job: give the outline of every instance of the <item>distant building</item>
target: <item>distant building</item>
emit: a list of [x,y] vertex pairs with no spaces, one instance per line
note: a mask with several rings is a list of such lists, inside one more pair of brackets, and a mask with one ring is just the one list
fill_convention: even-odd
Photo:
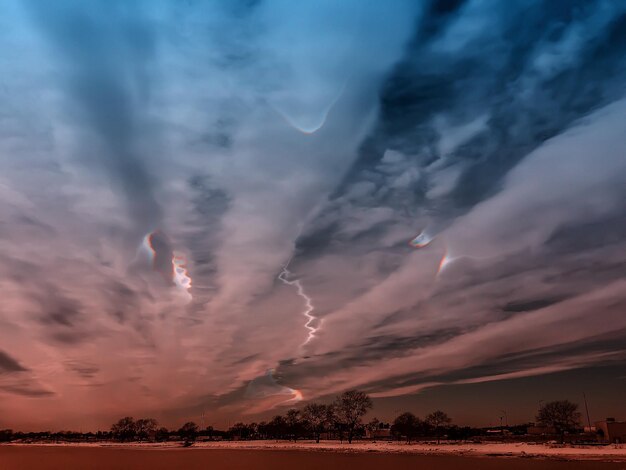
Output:
[[379,428],[372,430],[366,429],[366,438],[373,439],[388,439],[392,437],[390,428]]
[[501,428],[490,428],[486,430],[487,435],[510,435],[511,431],[507,429]]
[[550,426],[536,425],[534,426],[529,426],[527,429],[527,434],[530,435],[553,435],[557,434],[557,432],[555,428]]
[[602,442],[611,443],[626,443],[626,421],[619,422],[612,418],[607,418],[606,420],[597,422],[594,424],[598,435],[598,439]]

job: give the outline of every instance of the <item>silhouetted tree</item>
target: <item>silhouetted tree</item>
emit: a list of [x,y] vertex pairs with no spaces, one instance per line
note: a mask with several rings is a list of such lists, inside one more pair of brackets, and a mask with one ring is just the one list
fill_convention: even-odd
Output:
[[169,437],[169,431],[166,427],[162,427],[155,431],[155,439],[158,443],[159,442],[167,441]]
[[124,417],[116,423],[111,426],[111,431],[114,437],[122,441],[128,441],[134,439],[136,435],[136,423],[132,417]]
[[563,442],[565,432],[573,430],[579,425],[580,421],[581,415],[578,411],[578,405],[567,400],[548,402],[541,406],[535,420],[544,425],[554,427],[557,432],[560,436],[561,442]]
[[0,442],[10,442],[13,438],[13,433],[12,429],[3,429],[1,430],[0,431]]
[[378,419],[378,418],[375,417],[371,420],[365,425],[365,429],[369,432],[371,437],[374,437],[375,433],[380,427],[381,423]]
[[342,442],[343,440],[345,427],[341,419],[337,410],[337,402],[335,399],[335,402],[328,405],[327,406],[326,414],[327,430],[332,432],[335,437],[339,437]]
[[266,438],[270,437],[269,429],[268,424],[266,421],[261,421],[258,425],[257,431],[258,431],[260,437],[262,438]]
[[253,423],[247,424],[240,422],[232,426],[228,431],[228,432],[232,437],[236,437],[240,439],[249,439],[255,436],[258,431],[258,427],[257,423]]
[[278,415],[273,417],[271,421],[267,425],[267,429],[268,435],[271,435],[274,439],[278,439],[286,436],[287,432],[287,424],[285,418],[282,416]]
[[309,428],[314,434],[317,443],[320,443],[320,435],[325,430],[328,425],[328,419],[329,415],[328,410],[328,406],[323,404],[312,403],[305,406],[303,410],[303,417]]
[[242,422],[237,422],[227,430],[228,434],[233,438],[236,438],[243,439],[247,438],[247,426]]
[[186,445],[190,445],[196,440],[198,433],[198,425],[193,422],[186,422],[178,431],[178,433],[183,440]]
[[138,419],[135,424],[136,433],[138,440],[147,439],[153,436],[156,431],[158,423],[155,419],[151,418],[144,418],[142,419]]
[[392,434],[398,437],[405,437],[407,443],[410,443],[411,439],[417,435],[421,427],[421,421],[413,414],[409,412],[405,412],[397,417],[394,421],[391,430]]
[[335,410],[341,424],[344,426],[348,436],[348,442],[351,443],[357,429],[361,424],[361,419],[373,405],[371,400],[368,395],[363,392],[354,390],[350,390],[337,397],[335,404]]
[[286,415],[285,420],[287,427],[288,432],[290,436],[295,442],[298,437],[302,435],[305,427],[302,417],[299,410],[295,409],[288,410]]
[[451,420],[446,413],[440,410],[438,410],[429,414],[425,419],[426,423],[434,428],[435,434],[437,438],[437,443],[441,442],[440,441],[441,433],[441,428],[451,423]]

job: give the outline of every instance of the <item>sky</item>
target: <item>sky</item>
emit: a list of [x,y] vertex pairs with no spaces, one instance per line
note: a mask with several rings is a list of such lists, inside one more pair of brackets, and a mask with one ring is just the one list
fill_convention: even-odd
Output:
[[532,421],[539,403],[552,399],[589,400],[591,419],[626,418],[626,116],[626,3],[611,1],[366,0],[90,1],[6,0],[0,3],[0,402],[0,429],[105,429],[120,416],[150,416],[171,427],[192,420],[221,427],[238,420],[257,421],[313,401],[328,401],[345,390],[360,389],[374,397],[374,415],[389,420],[406,409],[420,415],[441,407],[459,424],[497,425],[504,409],[510,422]]

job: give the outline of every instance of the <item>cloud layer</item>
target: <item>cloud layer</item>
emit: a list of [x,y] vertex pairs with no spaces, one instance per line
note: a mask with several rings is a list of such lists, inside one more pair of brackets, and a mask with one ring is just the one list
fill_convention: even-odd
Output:
[[0,5],[0,71],[0,287],[5,297],[0,309],[0,395],[0,412],[15,426],[103,426],[120,414],[150,414],[172,424],[210,408],[216,422],[238,414],[260,414],[358,386],[378,398],[401,397],[448,384],[456,387],[624,363],[626,235],[625,142],[626,10],[615,1],[587,1],[560,3],[524,0],[498,5],[483,1],[307,2],[269,1],[197,2],[33,1]]

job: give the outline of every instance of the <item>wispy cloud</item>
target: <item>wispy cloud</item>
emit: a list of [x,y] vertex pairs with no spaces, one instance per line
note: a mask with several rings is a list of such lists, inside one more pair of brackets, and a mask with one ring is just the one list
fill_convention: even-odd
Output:
[[[0,291],[0,393],[12,401],[0,400],[0,413],[17,422],[56,421],[100,426],[119,414],[146,412],[174,421],[211,405],[218,419],[230,413],[259,413],[360,386],[379,398],[412,394],[435,386],[507,380],[620,361],[624,334],[624,177],[626,8],[617,1],[572,2],[522,1],[493,6],[483,1],[306,2],[89,2],[62,0],[58,2],[3,2],[0,8],[0,101]],[[189,289],[173,282],[173,254],[184,260]],[[159,233],[155,254],[141,248],[146,236]]]

